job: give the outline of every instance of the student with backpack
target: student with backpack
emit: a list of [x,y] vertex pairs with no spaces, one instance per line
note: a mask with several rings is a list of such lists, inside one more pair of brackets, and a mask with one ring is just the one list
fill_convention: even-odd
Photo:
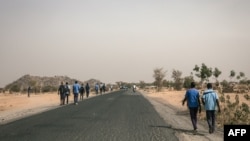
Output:
[[65,93],[66,103],[68,104],[70,92],[70,85],[69,87],[68,82],[66,82],[65,89]]
[[85,91],[84,85],[82,84],[81,83],[80,92],[80,100],[83,100],[84,95]]
[[89,97],[89,93],[90,89],[88,82],[85,87],[86,93],[86,97],[88,98]]
[[80,88],[80,84],[79,86],[78,81],[75,81],[75,85],[74,83],[73,88],[74,100],[74,104],[77,105],[78,105],[78,96]]
[[65,103],[65,85],[64,87],[63,82],[61,82],[61,84],[58,89],[58,95],[60,95],[60,105],[64,105]]

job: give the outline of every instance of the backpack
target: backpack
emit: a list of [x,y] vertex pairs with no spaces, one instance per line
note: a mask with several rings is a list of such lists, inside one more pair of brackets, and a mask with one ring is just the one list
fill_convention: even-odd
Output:
[[80,93],[85,93],[85,90],[83,86],[81,86],[80,89]]
[[66,85],[65,84],[64,90],[65,94],[67,94],[68,96],[69,92],[69,87]]

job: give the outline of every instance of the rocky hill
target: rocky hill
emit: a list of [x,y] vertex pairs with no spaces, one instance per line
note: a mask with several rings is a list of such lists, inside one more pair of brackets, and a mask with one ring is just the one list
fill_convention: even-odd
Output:
[[95,83],[100,83],[101,81],[95,79],[91,79],[86,81],[82,81],[75,79],[73,79],[67,76],[62,76],[46,77],[48,76],[43,77],[37,76],[25,75],[23,76],[12,83],[8,84],[4,89],[5,91],[16,92],[27,92],[27,88],[30,86],[35,93],[43,92],[47,92],[56,91],[61,82],[68,82],[71,86],[77,80],[79,84],[83,83],[84,85],[87,83],[89,83],[90,87],[93,87]]

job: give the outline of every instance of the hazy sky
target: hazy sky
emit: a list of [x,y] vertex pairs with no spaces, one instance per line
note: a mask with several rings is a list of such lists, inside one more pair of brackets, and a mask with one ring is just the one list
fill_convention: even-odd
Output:
[[26,74],[38,76],[47,76],[64,75],[84,81],[93,78],[98,79],[107,83],[113,83],[117,81],[134,82],[144,81],[149,82],[153,82],[153,69],[163,67],[167,72],[167,78],[171,78],[172,70],[174,69],[182,71],[182,76],[188,76],[196,64],[200,66],[204,62],[208,67],[217,68],[223,72],[220,78],[229,79],[230,70],[235,70],[236,73],[243,72],[250,78],[250,1],[248,0],[0,0],[0,63],[1,67],[0,80],[0,88]]

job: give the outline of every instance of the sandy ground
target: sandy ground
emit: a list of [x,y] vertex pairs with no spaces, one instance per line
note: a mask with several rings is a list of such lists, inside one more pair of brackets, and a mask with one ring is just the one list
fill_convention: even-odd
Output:
[[[205,122],[199,123],[198,127],[198,131],[199,131],[197,135],[193,135],[191,122],[190,120],[188,111],[186,106],[182,106],[181,102],[184,96],[185,91],[167,91],[158,93],[146,91],[141,91],[146,99],[147,97],[157,111],[166,122],[170,124],[169,126],[177,131],[176,134],[179,137],[180,141],[202,140],[207,141],[205,140],[222,141],[223,137],[222,131],[218,131],[214,134],[208,134],[207,126]],[[35,114],[51,109],[56,108],[60,106],[59,96],[57,93],[37,94],[38,95],[33,94],[29,97],[24,94],[6,94],[0,93],[0,125],[10,122],[14,120]],[[70,103],[73,103],[73,97],[71,94],[70,99]],[[199,116],[200,118],[204,114],[204,110]],[[95,94],[90,94],[90,98],[95,96]]]
[[[0,93],[0,125],[3,124],[22,118],[35,114],[59,107],[60,107],[60,96],[56,93],[35,94],[31,94],[29,98],[26,94],[8,94]],[[69,98],[69,104],[73,103],[73,95],[71,94]],[[89,98],[96,96],[95,94],[90,93]],[[83,99],[86,99],[85,95]]]
[[55,108],[59,106],[59,97],[56,93],[38,94],[37,95],[33,94],[28,98],[27,95],[23,94],[5,94],[1,93],[0,96],[0,102],[1,100],[0,107],[0,124],[4,124],[12,121],[21,118],[28,116],[51,109]]

